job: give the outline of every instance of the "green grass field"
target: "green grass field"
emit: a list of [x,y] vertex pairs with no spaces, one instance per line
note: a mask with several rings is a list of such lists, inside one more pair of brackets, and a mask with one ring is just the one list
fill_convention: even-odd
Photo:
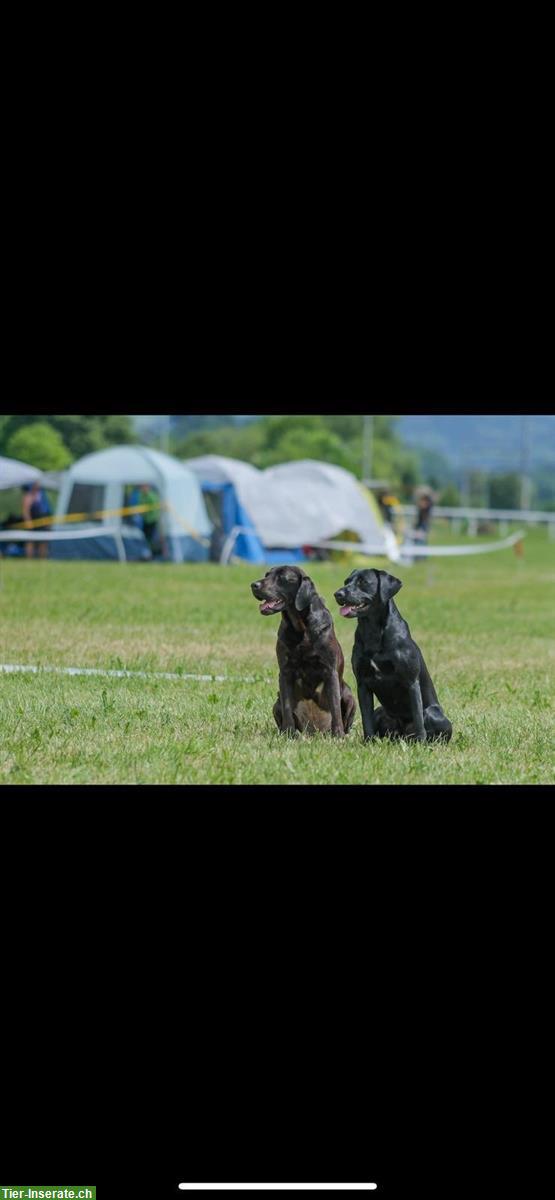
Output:
[[[527,535],[523,559],[510,550],[477,557],[429,560],[407,568],[373,560],[404,580],[396,601],[424,655],[454,732],[449,746],[380,742],[363,745],[359,711],[351,734],[341,744],[324,735],[285,738],[277,732],[271,712],[277,689],[276,637],[279,618],[262,618],[248,586],[261,570],[250,566],[172,565],[0,560],[1,663],[221,674],[230,677],[226,683],[0,673],[0,784],[197,784],[481,784],[554,782],[554,719],[555,545],[540,528]],[[346,680],[357,695],[350,662],[355,622],[341,619],[332,595],[348,572],[341,562],[312,565],[308,570],[332,613],[346,659]]]

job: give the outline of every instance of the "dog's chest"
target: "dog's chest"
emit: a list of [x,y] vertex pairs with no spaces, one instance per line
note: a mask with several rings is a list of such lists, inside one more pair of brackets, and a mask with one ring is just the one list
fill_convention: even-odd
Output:
[[305,674],[298,674],[294,680],[294,687],[297,694],[302,698],[309,690],[317,701],[320,703],[325,685],[323,680],[315,683],[313,678]]
[[353,657],[353,667],[357,679],[384,682],[392,679],[395,674],[395,662],[391,654],[381,652],[376,650],[372,652],[360,653]]
[[287,670],[293,689],[295,711],[302,724],[309,723],[323,729],[322,720],[327,723],[331,718],[327,710],[325,695],[325,668],[321,656],[314,648],[306,632],[304,637],[295,645],[287,645]]
[[372,673],[378,678],[384,678],[391,677],[395,671],[395,663],[391,658],[386,655],[374,656],[370,657],[369,664]]
[[294,647],[288,646],[287,666],[296,683],[309,686],[312,691],[319,685],[323,677],[323,665],[319,654],[315,652],[307,636]]
[[[311,732],[317,730],[323,732],[329,732],[331,728],[331,711],[320,708],[319,704],[312,700],[308,700],[303,698],[296,703],[294,710],[296,716],[302,729]],[[319,686],[323,688],[323,683]]]

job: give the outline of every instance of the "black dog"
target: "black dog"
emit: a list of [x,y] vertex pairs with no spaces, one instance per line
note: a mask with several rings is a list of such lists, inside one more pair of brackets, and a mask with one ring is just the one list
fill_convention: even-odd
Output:
[[[334,593],[342,616],[358,618],[352,657],[352,666],[356,678],[365,739],[385,736],[415,738],[420,741],[451,738],[452,725],[442,710],[419,647],[411,638],[408,624],[401,616],[392,598],[401,588],[402,582],[383,570],[353,570],[342,588]],[[382,704],[374,713],[374,694]]]
[[279,667],[279,695],[272,711],[279,729],[286,733],[323,731],[341,737],[350,730],[356,710],[356,703],[351,691],[343,680],[344,656],[335,634],[331,615],[316,592],[313,582],[302,569],[294,566],[282,566],[271,569],[262,579],[250,584],[255,598],[263,601],[259,610],[264,616],[282,612],[276,648]]

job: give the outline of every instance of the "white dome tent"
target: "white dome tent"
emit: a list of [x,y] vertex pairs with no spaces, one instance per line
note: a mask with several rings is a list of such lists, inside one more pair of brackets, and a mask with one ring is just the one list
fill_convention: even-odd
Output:
[[360,541],[372,546],[372,554],[385,555],[396,550],[393,532],[386,526],[374,500],[351,473],[332,464],[310,460],[299,460],[260,470],[246,463],[215,454],[186,460],[186,465],[197,474],[205,491],[233,486],[233,504],[222,504],[222,516],[226,518],[224,532],[234,539],[234,546],[228,546],[235,556],[258,562],[282,561],[285,554],[291,561],[304,561],[302,547],[317,545],[348,530],[358,535]]
[[148,553],[144,533],[132,524],[131,517],[117,512],[125,506],[125,489],[130,485],[149,484],[157,490],[161,501],[160,526],[167,544],[170,560],[177,562],[208,559],[211,527],[197,477],[174,457],[141,445],[124,445],[88,454],[73,464],[67,472],[61,488],[56,514],[58,520],[72,514],[91,514],[91,519],[69,524],[60,522],[59,529],[97,530],[97,536],[72,538],[52,542],[52,557],[91,558],[117,558],[118,553],[113,531],[123,543],[126,559],[142,559]]
[[360,541],[372,546],[372,552],[378,555],[387,555],[395,541],[392,531],[386,526],[370,494],[351,472],[333,464],[311,460],[299,460],[267,468],[264,472],[263,501],[258,515],[266,544],[272,546],[279,534],[278,524],[287,529],[287,541],[279,544],[297,544],[315,545],[337,538],[340,533],[348,530],[358,535]]
[[60,488],[64,472],[45,472],[36,467],[15,459],[0,456],[0,490],[23,487],[37,481],[41,483],[43,487],[55,490]]

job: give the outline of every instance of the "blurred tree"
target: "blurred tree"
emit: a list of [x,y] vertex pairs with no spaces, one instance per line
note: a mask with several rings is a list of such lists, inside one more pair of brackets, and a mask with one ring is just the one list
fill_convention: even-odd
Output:
[[[250,462],[261,469],[282,462],[310,458],[334,463],[345,468],[360,478],[362,469],[362,419],[358,414],[330,415],[304,414],[269,416],[242,427],[228,427],[191,433],[176,445],[175,452],[180,459],[206,454],[220,454]],[[373,477],[387,479],[390,485],[400,490],[404,479],[404,493],[411,496],[413,487],[420,479],[417,455],[399,442],[395,429],[396,418],[392,416],[375,416],[373,426],[372,471]]]
[[461,504],[461,497],[458,489],[454,483],[450,483],[440,492],[438,502],[439,506],[452,507],[459,507]]
[[498,509],[520,509],[520,502],[521,482],[519,474],[512,472],[490,476],[489,485],[490,507]]
[[401,466],[400,473],[400,490],[401,498],[407,500],[412,499],[414,489],[419,481],[419,473],[417,459],[410,460],[407,456]]
[[16,431],[23,428],[29,428],[34,424],[46,422],[49,426],[58,432],[70,453],[72,459],[79,458],[86,454],[112,445],[132,442],[136,442],[137,438],[131,417],[126,415],[106,414],[61,414],[57,415],[17,414],[3,418],[3,425],[0,425],[0,453],[6,453],[5,446]]
[[347,469],[352,469],[351,456],[341,439],[329,429],[326,418],[307,416],[290,416],[269,417],[265,425],[265,442],[259,449],[254,460],[256,466],[263,468],[280,463],[307,458],[334,463]]
[[446,487],[454,482],[454,471],[447,458],[438,451],[419,447],[415,451],[419,461],[420,473],[423,481],[435,490]]
[[541,510],[550,511],[555,509],[555,473],[549,465],[541,463],[537,469],[534,479],[534,507]]
[[228,426],[212,429],[202,429],[196,430],[174,444],[172,452],[181,459],[211,454],[222,455],[254,463],[258,451],[264,442],[264,421],[260,421],[240,427]]
[[51,471],[62,470],[70,464],[71,456],[58,431],[45,422],[34,422],[33,424],[23,427],[14,432],[7,443],[7,456],[20,460],[45,471]]
[[474,470],[469,472],[468,479],[468,505],[471,507],[489,507],[488,477],[486,473],[480,470]]
[[[362,439],[362,426],[363,418],[358,414],[351,415],[347,414],[333,415],[327,413],[325,420],[332,432],[349,441],[357,441]],[[390,441],[396,439],[395,423],[399,418],[388,415],[374,415],[373,420],[373,436],[379,440]]]

